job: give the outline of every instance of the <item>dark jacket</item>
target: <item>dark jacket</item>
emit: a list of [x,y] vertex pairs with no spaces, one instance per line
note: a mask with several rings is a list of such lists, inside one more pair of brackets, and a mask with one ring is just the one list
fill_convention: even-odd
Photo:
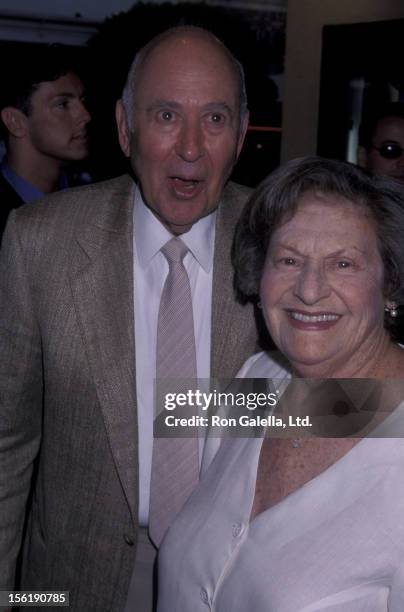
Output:
[[23,201],[14,189],[10,184],[4,177],[0,171],[0,245],[1,243],[1,239],[5,228],[9,213],[12,209],[17,208],[23,204]]

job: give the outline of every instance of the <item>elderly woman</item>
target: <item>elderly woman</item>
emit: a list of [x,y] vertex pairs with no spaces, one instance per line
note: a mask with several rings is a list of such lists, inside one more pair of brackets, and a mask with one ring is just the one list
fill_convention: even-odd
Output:
[[[402,612],[404,608],[404,442],[399,438],[368,437],[279,439],[267,437],[259,439],[226,439],[184,509],[167,534],[161,550],[159,612],[304,612]],[[404,351],[390,335],[404,296],[404,199],[394,184],[370,176],[350,164],[317,158],[304,158],[289,163],[268,177],[255,192],[240,222],[235,245],[236,280],[238,288],[245,296],[259,296],[266,324],[281,357],[274,360],[264,353],[251,357],[240,373],[244,377],[357,378],[371,379],[404,378]],[[382,410],[391,413],[379,428],[389,423],[396,433],[402,398],[391,385],[377,396]]]

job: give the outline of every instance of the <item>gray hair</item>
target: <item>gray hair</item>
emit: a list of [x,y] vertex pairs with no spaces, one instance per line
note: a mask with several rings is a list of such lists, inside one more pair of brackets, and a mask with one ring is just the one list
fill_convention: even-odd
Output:
[[[316,157],[304,157],[290,161],[273,172],[261,183],[248,202],[237,226],[233,250],[233,261],[236,270],[235,285],[240,298],[247,299],[258,295],[259,286],[269,242],[274,231],[294,216],[303,195],[308,192],[313,192],[343,198],[369,212],[374,222],[382,261],[384,266],[384,297],[404,305],[404,195],[402,186],[390,179],[374,176],[350,163]],[[391,332],[391,318],[385,322]]]
[[203,28],[195,26],[178,26],[166,30],[151,40],[143,47],[138,51],[129,70],[127,78],[122,94],[121,98],[125,114],[126,122],[129,130],[133,132],[134,103],[138,74],[141,67],[149,55],[160,43],[169,38],[182,33],[195,33],[207,36],[218,45],[223,50],[236,74],[239,85],[239,100],[240,126],[246,114],[248,109],[244,70],[242,65],[234,56],[221,40],[216,37],[213,33]]

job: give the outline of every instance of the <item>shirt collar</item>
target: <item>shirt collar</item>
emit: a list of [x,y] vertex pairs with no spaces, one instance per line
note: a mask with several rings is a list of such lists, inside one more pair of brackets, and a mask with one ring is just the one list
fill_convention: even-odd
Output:
[[[45,196],[46,194],[14,172],[8,164],[7,161],[3,161],[1,165],[1,172],[3,176],[13,188],[25,204],[26,203],[31,203]],[[58,190],[60,190],[68,188],[68,180],[66,174],[61,173],[58,183]]]
[[[140,265],[145,269],[152,259],[160,250],[173,236],[157,218],[145,204],[141,195],[140,189],[138,187],[135,194],[134,215],[134,236],[137,254]],[[179,236],[187,246],[196,260],[207,273],[211,271],[213,264],[215,229],[215,224],[217,211],[214,212],[196,222],[189,231]]]
[[44,193],[31,184],[26,181],[14,172],[7,163],[4,161],[1,166],[1,172],[4,177],[10,184],[20,197],[24,203],[30,203],[43,197]]

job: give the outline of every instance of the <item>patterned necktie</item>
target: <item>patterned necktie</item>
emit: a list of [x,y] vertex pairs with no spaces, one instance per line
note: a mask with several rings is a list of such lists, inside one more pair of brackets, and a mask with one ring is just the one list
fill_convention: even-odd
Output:
[[[156,359],[156,379],[193,379],[197,378],[196,365],[196,356],[191,291],[188,275],[183,262],[188,249],[180,238],[172,238],[161,250],[168,262],[169,270],[162,292],[158,317]],[[199,476],[198,437],[182,438],[154,438],[153,449],[150,501],[149,530],[151,539],[158,546],[168,528],[197,484]],[[173,389],[171,384],[167,391],[173,392],[186,391],[180,384]]]

